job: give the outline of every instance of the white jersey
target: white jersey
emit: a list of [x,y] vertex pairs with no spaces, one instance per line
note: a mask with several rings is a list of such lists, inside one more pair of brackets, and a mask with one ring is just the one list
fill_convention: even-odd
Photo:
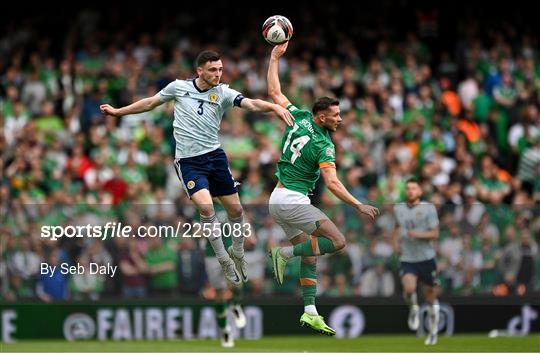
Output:
[[419,262],[435,258],[436,253],[431,240],[421,240],[408,237],[408,230],[421,231],[427,231],[438,227],[439,223],[436,209],[434,205],[424,201],[421,202],[411,207],[405,203],[401,203],[394,205],[394,211],[398,224],[400,228],[399,233],[401,249],[401,253],[400,260],[406,262]]
[[207,90],[201,90],[196,86],[195,79],[190,80],[176,80],[170,83],[157,94],[161,102],[175,100],[174,109],[174,120],[173,124],[176,147],[175,158],[184,158],[198,156],[213,151],[220,147],[218,136],[221,120],[225,112],[234,106],[239,106],[243,98],[242,94],[225,84],[221,84]]

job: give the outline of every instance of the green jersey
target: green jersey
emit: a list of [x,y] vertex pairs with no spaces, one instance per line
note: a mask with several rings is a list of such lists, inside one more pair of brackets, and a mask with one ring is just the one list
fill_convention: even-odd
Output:
[[287,108],[295,119],[295,124],[286,128],[281,145],[281,155],[277,165],[277,169],[276,176],[286,188],[306,195],[314,189],[316,182],[320,176],[320,168],[334,166],[335,160],[335,148],[327,129],[315,124],[312,113],[305,110],[301,110],[291,104]]
[[[145,260],[150,267],[170,262],[176,264],[177,260],[177,255],[169,242],[165,242],[158,249],[151,249],[146,253]],[[176,287],[178,281],[176,268],[174,269],[151,275],[150,281],[152,288],[161,289],[168,289]]]

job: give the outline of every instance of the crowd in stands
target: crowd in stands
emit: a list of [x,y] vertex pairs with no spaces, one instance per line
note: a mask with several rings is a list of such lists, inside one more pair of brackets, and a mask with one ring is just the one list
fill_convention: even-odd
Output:
[[[419,14],[416,25],[400,35],[369,31],[356,23],[348,31],[337,32],[331,50],[320,40],[321,22],[311,33],[300,24],[280,65],[284,93],[298,107],[309,109],[317,96],[339,97],[343,124],[333,135],[339,176],[352,194],[362,201],[378,205],[382,215],[373,223],[358,217],[354,210],[335,199],[320,182],[311,197],[344,232],[349,243],[343,252],[319,259],[319,294],[327,296],[399,296],[398,261],[390,238],[395,227],[392,204],[403,201],[405,180],[413,176],[420,178],[425,198],[438,206],[441,236],[435,243],[443,295],[491,294],[496,297],[540,291],[540,207],[540,57],[538,37],[510,25],[485,31],[479,26],[465,21],[453,41],[433,45],[443,30],[437,26],[437,17]],[[196,31],[185,33],[175,31],[174,22],[144,31],[130,27],[109,31],[102,30],[98,13],[82,11],[65,33],[52,38],[27,26],[13,27],[0,34],[0,168],[2,175],[0,182],[0,298],[12,301],[21,299],[64,300],[159,296],[212,296],[204,270],[204,253],[199,241],[192,238],[82,238],[44,239],[40,234],[42,225],[99,225],[114,221],[135,227],[197,222],[197,212],[183,191],[173,168],[172,104],[165,104],[150,112],[118,118],[102,115],[98,106],[106,102],[118,107],[155,94],[173,79],[195,77],[194,60],[200,50],[211,48],[221,52],[225,68],[222,81],[249,97],[266,99],[266,69],[271,47],[264,42],[257,29],[234,41],[226,29],[212,41]],[[255,235],[245,241],[251,275],[244,293],[259,296],[299,294],[297,259],[288,266],[284,286],[276,286],[265,254],[269,247],[287,242],[282,231],[267,214],[266,205],[276,180],[274,175],[284,125],[277,117],[234,109],[224,115],[220,133],[245,209]],[[40,275],[40,263],[118,265],[117,275]],[[366,52],[363,40],[369,41],[371,50]]]

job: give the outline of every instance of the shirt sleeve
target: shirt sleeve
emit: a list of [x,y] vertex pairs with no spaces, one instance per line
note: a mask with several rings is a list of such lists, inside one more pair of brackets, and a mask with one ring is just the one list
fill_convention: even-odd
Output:
[[439,221],[436,208],[435,206],[431,204],[429,209],[428,218],[428,225],[430,229],[433,229],[438,227],[439,225]]
[[280,105],[284,106],[289,112],[293,113],[292,112],[300,111],[300,109],[299,108],[295,106],[291,103],[287,101],[284,103]]
[[323,145],[319,153],[318,159],[319,167],[322,168],[328,168],[330,167],[335,168],[335,148],[333,144],[332,143],[328,143],[324,145]]
[[245,97],[238,91],[226,86],[223,91],[224,94],[223,107],[224,110],[228,110],[234,106],[239,107],[241,102]]
[[176,87],[176,82],[178,81],[174,80],[176,81],[171,82],[158,93],[160,101],[163,102],[171,101],[171,100],[175,99]]

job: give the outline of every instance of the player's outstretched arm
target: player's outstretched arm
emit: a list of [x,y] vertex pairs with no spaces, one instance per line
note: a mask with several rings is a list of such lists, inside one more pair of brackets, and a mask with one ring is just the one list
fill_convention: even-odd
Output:
[[281,87],[279,79],[279,61],[280,57],[284,54],[288,46],[288,42],[283,43],[285,44],[276,45],[272,51],[270,58],[267,76],[267,88],[269,97],[276,103],[282,106],[288,105],[289,101],[285,95],[281,91]]
[[100,105],[100,109],[103,114],[111,115],[118,117],[130,114],[140,113],[149,111],[165,102],[160,101],[159,95],[154,96],[148,97],[135,102],[127,106],[119,108],[115,108],[108,104]]
[[379,209],[370,205],[363,204],[359,201],[352,195],[348,191],[338,178],[335,167],[326,167],[320,169],[321,173],[323,179],[325,184],[332,193],[341,200],[346,203],[350,205],[355,207],[359,212],[367,215],[373,220],[379,213]]
[[292,126],[294,119],[290,112],[286,109],[277,104],[275,104],[258,99],[243,98],[240,104],[240,107],[251,111],[258,112],[268,112],[272,111],[276,113],[280,119],[282,119],[287,125]]

